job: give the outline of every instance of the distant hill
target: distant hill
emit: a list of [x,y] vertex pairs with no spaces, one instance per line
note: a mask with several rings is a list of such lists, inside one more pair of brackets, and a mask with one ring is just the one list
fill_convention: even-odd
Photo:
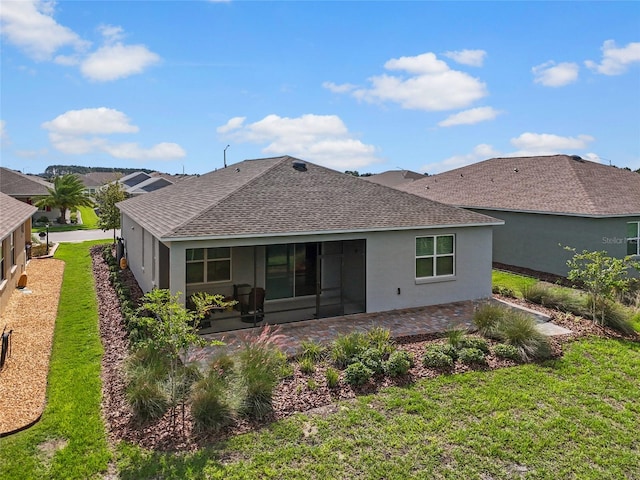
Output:
[[39,176],[41,176],[49,178],[61,175],[70,174],[78,174],[80,175],[95,172],[102,172],[107,173],[118,172],[126,175],[134,172],[141,171],[150,174],[154,172],[154,170],[141,168],[121,168],[99,167],[90,167],[74,165],[51,165],[46,168],[44,173]]

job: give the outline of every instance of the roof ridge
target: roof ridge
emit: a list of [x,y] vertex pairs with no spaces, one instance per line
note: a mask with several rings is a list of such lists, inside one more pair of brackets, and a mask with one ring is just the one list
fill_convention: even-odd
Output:
[[[593,199],[591,195],[592,191],[588,188],[585,181],[581,175],[582,171],[577,168],[579,161],[575,160],[571,155],[566,155],[566,160],[569,164],[575,178],[582,191],[583,196],[589,204],[589,209],[592,211],[598,211],[598,203]],[[587,161],[584,158],[583,161]],[[597,162],[591,162],[595,164]],[[602,165],[601,163],[596,165]]]
[[[287,155],[279,157],[273,157],[266,159],[254,159],[244,160],[236,164],[231,165],[225,168],[233,168],[235,165],[240,165],[246,162],[253,161],[274,159],[279,158],[281,159],[265,170],[257,173],[247,182],[235,189],[234,189],[205,209],[199,211],[193,215],[190,216],[181,223],[169,230],[168,234],[174,233],[185,225],[192,221],[206,212],[216,205],[218,205],[247,186],[255,182],[265,174],[277,166],[284,162],[285,159],[289,158],[293,159],[294,158]],[[209,173],[214,173],[218,170],[214,171]],[[235,166],[236,169],[240,167]]]

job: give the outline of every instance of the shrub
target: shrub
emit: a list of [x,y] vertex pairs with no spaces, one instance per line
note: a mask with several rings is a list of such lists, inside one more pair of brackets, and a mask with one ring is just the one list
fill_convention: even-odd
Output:
[[236,370],[236,379],[237,391],[240,396],[240,413],[251,418],[262,419],[272,411],[272,400],[273,392],[280,378],[284,364],[286,364],[286,357],[276,345],[265,340],[259,338],[252,341],[246,341],[237,355]]
[[422,362],[424,366],[432,368],[445,368],[452,367],[455,361],[448,355],[444,353],[441,348],[437,348],[439,346],[432,346],[436,348],[428,347],[425,351],[422,358]]
[[549,287],[539,282],[532,284],[523,286],[521,292],[523,296],[527,301],[541,305],[543,305],[545,300],[548,296]]
[[492,291],[494,294],[498,294],[503,296],[515,298],[516,296],[514,290],[508,287],[501,285],[495,285],[492,287]]
[[436,344],[427,348],[430,350],[436,350],[450,357],[454,362],[458,357],[458,349],[452,345],[448,343],[444,344]]
[[210,370],[208,375],[194,384],[191,394],[191,410],[196,430],[217,432],[232,422],[233,418],[233,410],[226,397],[228,385],[225,376],[224,370],[216,369]]
[[361,363],[371,370],[374,374],[379,374],[384,372],[384,366],[383,353],[379,350],[375,348],[369,348],[356,357]]
[[318,386],[317,382],[313,378],[309,378],[307,381],[307,388],[312,391],[313,391],[317,390]]
[[318,362],[323,358],[326,353],[326,347],[319,343],[312,340],[306,340],[301,342],[301,357],[310,359],[314,362]]
[[378,350],[382,353],[383,357],[387,358],[396,349],[392,339],[390,330],[379,326],[375,326],[368,331],[366,335],[370,346]]
[[333,341],[330,353],[331,359],[338,368],[343,368],[356,361],[357,357],[368,348],[369,344],[366,336],[360,332],[352,332],[345,335],[340,335]]
[[356,386],[362,385],[367,382],[368,382],[372,375],[373,375],[373,371],[371,370],[362,363],[358,361],[347,366],[345,370],[345,380],[349,385]]
[[316,368],[313,359],[306,357],[299,362],[299,367],[301,372],[305,374],[310,374],[314,373]]
[[611,301],[607,301],[602,309],[604,313],[604,325],[609,327],[624,334],[630,335],[635,333],[632,321],[632,315],[620,304]]
[[47,216],[43,215],[37,218],[36,223],[46,224],[49,223],[49,220]]
[[501,343],[496,345],[493,349],[494,354],[499,357],[509,359],[516,361],[521,361],[520,355],[518,350],[515,346],[508,344]]
[[488,338],[498,338],[499,323],[504,319],[506,312],[506,307],[493,302],[486,302],[475,310],[473,318],[473,324],[477,327],[480,334]]
[[169,370],[168,363],[156,352],[150,349],[139,349],[128,357],[125,365],[127,376],[127,385],[125,391],[125,397],[135,416],[140,420],[145,421],[161,417],[170,406],[167,392],[163,386]]
[[536,322],[531,316],[523,312],[514,311],[505,321],[501,323],[500,332],[502,338],[505,343],[512,345],[517,349],[522,360],[527,361],[535,359],[543,359],[551,356],[551,348],[547,337],[535,328]]
[[477,348],[472,348],[466,347],[459,350],[458,355],[460,361],[466,364],[486,364],[485,354],[483,351]]
[[339,371],[332,367],[328,367],[325,373],[326,383],[327,381],[327,386],[330,388],[334,388],[338,385],[339,381]]
[[455,328],[446,331],[446,335],[448,342],[448,344],[455,348],[455,349],[459,349],[462,341],[467,334],[467,330],[463,328]]
[[407,374],[411,366],[411,357],[409,353],[403,350],[396,350],[390,355],[388,360],[384,364],[384,370],[386,374],[393,377],[399,376]]
[[460,348],[470,348],[477,349],[485,353],[489,353],[489,347],[487,341],[482,338],[473,336],[465,336],[460,343]]

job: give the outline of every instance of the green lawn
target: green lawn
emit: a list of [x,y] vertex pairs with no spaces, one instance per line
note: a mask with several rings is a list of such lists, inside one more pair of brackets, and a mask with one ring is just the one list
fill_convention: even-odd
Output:
[[98,218],[93,208],[91,207],[78,207],[79,212],[80,211],[83,224],[84,227],[88,229],[98,229]]
[[516,274],[498,270],[492,270],[492,282],[493,286],[500,286],[511,290],[517,297],[521,298],[522,296],[521,291],[525,288],[538,282],[538,280],[532,277],[521,276]]
[[[83,224],[62,224],[52,223],[49,227],[49,232],[61,232],[92,229],[98,229],[98,218],[92,207],[78,207],[78,209],[81,213]],[[46,231],[46,227],[40,226],[33,226],[32,231],[35,233]]]
[[[640,479],[640,444],[637,432],[637,420],[640,416],[640,343],[593,338],[568,345],[563,358],[540,365],[526,365],[495,371],[443,376],[401,388],[389,388],[353,401],[337,403],[337,412],[324,415],[299,414],[249,434],[237,436],[196,453],[183,454],[155,453],[124,442],[114,447],[120,479],[170,478],[279,479],[335,478],[534,479]],[[99,412],[99,371],[101,350],[98,337],[94,295],[85,285],[91,284],[87,244],[62,245],[57,256],[68,261],[50,379],[49,404],[41,423],[29,431],[0,441],[0,478],[89,478],[105,471],[110,456]],[[48,467],[37,447],[44,439],[67,438],[68,446],[56,454]]]
[[[105,471],[111,455],[107,445],[105,431],[100,412],[101,391],[100,364],[102,349],[99,336],[96,298],[94,293],[89,246],[103,241],[76,244],[61,244],[54,256],[66,262],[51,359],[47,396],[47,406],[40,422],[28,430],[0,440],[0,479],[82,479],[96,477],[99,472]],[[67,444],[50,458],[40,448],[45,442]]]

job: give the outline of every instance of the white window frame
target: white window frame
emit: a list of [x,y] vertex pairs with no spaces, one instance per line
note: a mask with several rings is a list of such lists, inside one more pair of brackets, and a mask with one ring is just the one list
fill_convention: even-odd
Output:
[[0,282],[4,281],[6,279],[5,260],[5,253],[4,243],[4,239],[3,239],[1,240],[0,241]]
[[[202,248],[185,249],[185,260],[186,264],[203,263],[203,282],[188,282],[186,268],[185,269],[185,285],[191,285],[214,284],[228,283],[232,281],[232,247],[206,247]],[[209,262],[229,262],[229,279],[209,281],[207,277],[208,270],[207,266]],[[221,258],[208,259],[208,249],[212,248],[220,249],[224,248],[228,248],[230,256]],[[203,258],[196,260],[187,260],[189,250],[203,250]]]
[[627,225],[635,225],[636,229],[635,236],[627,237],[626,241],[627,247],[627,253],[629,249],[629,245],[635,240],[636,248],[636,252],[629,255],[640,256],[640,221],[638,222],[628,222]]
[[13,231],[10,236],[10,251],[11,267],[15,266],[16,265],[15,246],[15,239],[16,233],[17,232]]
[[[414,272],[416,281],[447,278],[455,277],[456,273],[456,234],[441,234],[439,235],[424,235],[415,237],[414,242],[414,252],[415,256],[414,265]],[[417,259],[433,259],[433,274],[430,276],[418,276]],[[429,255],[418,255],[417,248],[417,239],[432,238],[433,240],[433,254]],[[445,274],[437,274],[437,258],[452,257],[452,272]],[[444,237],[452,237],[452,253],[440,254],[437,253],[437,243],[438,239]]]

